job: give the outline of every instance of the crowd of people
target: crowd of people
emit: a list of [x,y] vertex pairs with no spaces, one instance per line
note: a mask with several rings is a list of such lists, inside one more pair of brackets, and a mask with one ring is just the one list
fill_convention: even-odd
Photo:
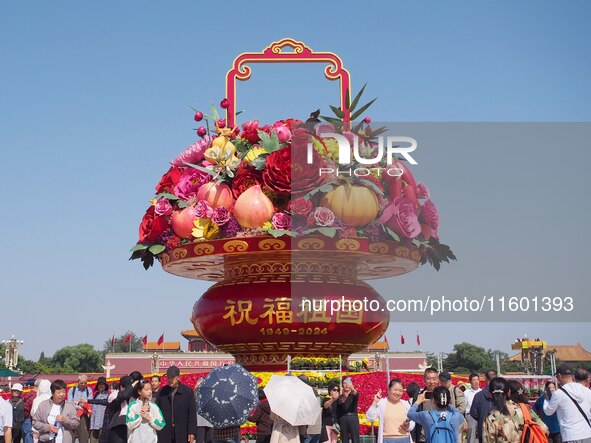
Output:
[[[322,396],[313,388],[322,411],[315,423],[305,426],[293,426],[273,412],[262,388],[258,391],[259,403],[248,419],[257,425],[256,443],[348,443],[359,443],[359,412],[365,412],[368,420],[379,421],[376,443],[521,443],[525,433],[530,441],[560,443],[591,443],[591,395],[588,372],[580,368],[575,371],[563,364],[556,372],[556,382],[547,382],[544,393],[531,407],[520,382],[499,377],[494,369],[486,372],[486,387],[481,389],[480,374],[469,374],[470,386],[466,389],[453,385],[450,374],[429,368],[424,371],[422,387],[415,383],[405,386],[400,379],[391,379],[386,392],[377,391],[368,411],[359,411],[359,393],[350,378],[329,385],[327,394]],[[89,387],[87,377],[80,375],[76,386],[68,390],[63,380],[37,380],[32,392],[23,399],[21,384],[14,384],[9,402],[0,398],[0,442],[113,443],[176,443],[196,441],[200,443],[240,443],[240,426],[216,428],[199,413],[199,383],[193,388],[180,383],[180,370],[172,365],[167,372],[167,384],[162,387],[160,377],[156,375],[147,380],[137,370],[110,385],[104,377],[99,377],[93,390]],[[300,379],[309,385],[307,377],[303,374]],[[402,399],[406,391],[409,400]]]

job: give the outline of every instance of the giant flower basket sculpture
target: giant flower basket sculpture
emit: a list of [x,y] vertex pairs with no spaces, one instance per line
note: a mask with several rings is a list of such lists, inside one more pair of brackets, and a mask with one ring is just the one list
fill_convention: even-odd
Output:
[[[227,76],[227,97],[219,103],[227,118],[220,118],[214,106],[209,115],[196,110],[194,119],[205,124],[196,130],[200,139],[177,156],[156,187],[156,194],[141,223],[138,242],[132,249],[132,259],[140,259],[147,270],[157,257],[165,271],[179,276],[217,282],[193,305],[192,322],[203,338],[220,350],[233,354],[238,362],[252,370],[284,369],[287,356],[343,357],[367,347],[385,333],[389,320],[382,296],[362,280],[390,277],[410,272],[427,261],[439,270],[441,262],[456,259],[450,249],[438,240],[439,216],[424,184],[416,183],[403,156],[387,158],[378,137],[385,128],[373,129],[369,118],[363,115],[373,101],[361,106],[362,90],[351,98],[349,75],[338,56],[331,53],[315,52],[302,43],[287,39],[273,43],[262,52],[240,54]],[[331,106],[334,117],[322,117],[317,110],[306,120],[286,119],[262,126],[256,119],[236,125],[236,80],[247,80],[252,72],[247,63],[269,63],[274,62],[326,63],[326,78],[340,81],[340,106]],[[343,141],[351,143],[358,155],[342,151]],[[373,165],[361,164],[358,157],[377,159]],[[354,174],[338,174],[338,170],[354,170]]]

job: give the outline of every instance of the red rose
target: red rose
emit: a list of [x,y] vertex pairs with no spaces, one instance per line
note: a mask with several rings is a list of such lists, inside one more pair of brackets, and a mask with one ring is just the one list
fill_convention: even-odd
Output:
[[232,192],[235,198],[238,198],[239,195],[247,189],[253,186],[258,185],[263,185],[262,172],[253,167],[245,165],[243,162],[238,168],[235,174],[234,178],[232,182]]
[[293,184],[292,189],[292,194],[301,194],[306,193],[322,185],[326,180],[328,175],[321,176],[319,170],[327,165],[315,149],[312,149],[312,162],[308,165],[308,157],[307,153],[310,140],[310,135],[305,129],[299,128],[292,131],[292,139],[291,143],[292,157],[291,179]]
[[278,194],[289,194],[291,191],[291,151],[289,147],[284,147],[270,154],[266,159],[266,165],[262,176],[265,184],[270,190]]
[[153,243],[168,229],[169,223],[165,216],[155,216],[155,206],[151,205],[147,210],[142,220],[139,230],[139,243]]
[[172,166],[162,177],[160,181],[155,187],[157,195],[163,192],[172,193],[176,184],[179,182],[182,173],[177,166]]
[[253,120],[248,122],[243,123],[242,127],[243,131],[241,136],[249,142],[253,144],[258,142],[260,139],[258,133],[259,128],[258,124],[258,120]]
[[307,200],[302,197],[297,197],[289,202],[288,206],[288,210],[294,215],[299,216],[304,216],[304,217],[308,215],[312,209],[313,205],[311,201]]
[[268,188],[278,194],[290,194],[295,195],[304,194],[320,186],[326,179],[327,175],[321,176],[318,169],[324,167],[324,160],[312,149],[312,164],[307,164],[307,145],[309,141],[309,134],[303,130],[297,128],[292,135],[291,148],[285,147],[272,153],[267,157],[265,170],[263,174],[263,179]]

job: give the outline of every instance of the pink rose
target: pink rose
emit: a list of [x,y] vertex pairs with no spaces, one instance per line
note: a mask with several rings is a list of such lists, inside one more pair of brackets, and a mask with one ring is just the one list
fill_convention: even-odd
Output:
[[276,213],[272,218],[272,223],[275,229],[279,229],[290,230],[291,228],[291,217],[287,214],[280,212],[281,213]]
[[155,214],[159,216],[167,216],[172,214],[173,209],[168,199],[162,198],[157,200],[155,207]]
[[285,143],[289,141],[291,137],[291,132],[288,127],[284,124],[280,122],[276,122],[273,126],[273,129],[276,133],[278,138],[281,143]]
[[412,203],[410,200],[404,197],[396,197],[388,207],[384,209],[383,213],[379,220],[382,223],[386,225],[402,236],[409,238],[414,238],[421,233],[421,227],[416,213]]
[[323,227],[328,227],[332,226],[335,222],[336,218],[334,214],[330,209],[323,207],[317,207],[311,215],[311,217],[316,225]]
[[298,197],[289,201],[288,206],[288,211],[297,216],[307,216],[312,209],[312,202],[302,197]]
[[421,217],[425,224],[426,224],[435,230],[439,227],[439,221],[440,223],[438,211],[435,205],[431,200],[427,200],[424,204],[421,213]]
[[174,190],[174,194],[181,199],[187,200],[191,197],[196,195],[200,187],[204,184],[210,181],[211,176],[207,173],[193,168],[189,168],[184,172]]
[[214,210],[212,208],[205,200],[201,200],[196,204],[195,209],[195,215],[199,218],[211,218]]
[[430,198],[430,194],[428,189],[424,183],[421,182],[417,184],[416,191],[416,195],[418,199],[428,199]]
[[211,218],[213,222],[219,226],[223,226],[224,225],[229,221],[231,217],[231,213],[225,207],[221,206],[214,208]]

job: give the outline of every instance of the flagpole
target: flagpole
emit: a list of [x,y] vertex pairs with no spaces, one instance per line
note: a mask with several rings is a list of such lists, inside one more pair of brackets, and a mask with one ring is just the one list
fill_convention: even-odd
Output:
[[114,353],[115,336],[115,332],[114,331],[112,338],[112,352]]
[[129,353],[131,353],[131,346],[132,338],[130,333],[129,338],[130,338],[129,341]]

